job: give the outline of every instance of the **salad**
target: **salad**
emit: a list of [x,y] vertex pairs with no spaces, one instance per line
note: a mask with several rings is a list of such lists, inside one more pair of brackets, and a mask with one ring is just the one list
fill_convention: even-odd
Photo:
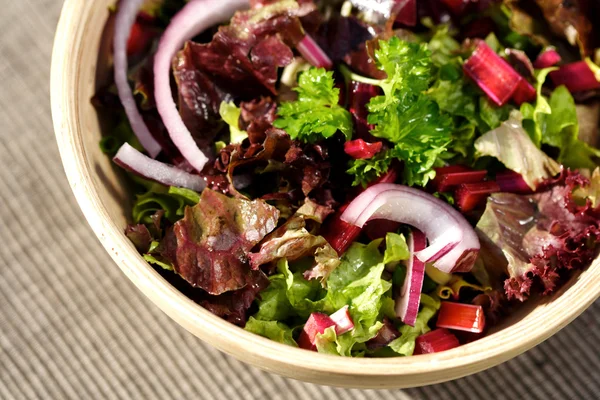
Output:
[[369,357],[405,356],[443,351],[478,338],[531,297],[553,293],[578,270],[586,268],[596,256],[600,231],[600,178],[598,140],[600,112],[600,4],[590,1],[534,0],[354,0],[342,1],[280,0],[121,0],[114,8],[113,81],[98,91],[92,102],[110,116],[112,126],[99,145],[127,175],[135,197],[126,234],[146,260],[182,292],[213,313],[256,334],[293,346],[340,356]]

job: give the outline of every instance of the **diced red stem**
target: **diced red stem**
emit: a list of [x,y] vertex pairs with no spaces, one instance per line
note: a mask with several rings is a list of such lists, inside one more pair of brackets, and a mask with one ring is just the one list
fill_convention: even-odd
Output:
[[577,92],[598,89],[600,88],[600,81],[597,80],[593,72],[585,61],[579,61],[561,66],[559,70],[550,72],[549,76],[556,86],[565,85],[570,92]]
[[395,22],[401,24],[408,26],[415,26],[417,22],[417,0],[396,0],[396,4],[394,8],[394,12],[396,13],[396,17]]
[[298,342],[299,347],[310,350],[316,351],[316,346],[315,341],[317,334],[322,334],[328,327],[336,325],[335,323],[330,317],[325,314],[315,312],[310,315],[299,337]]
[[479,40],[477,46],[472,55],[463,65],[464,72],[473,79],[476,83],[488,96],[493,102],[499,106],[503,106],[512,96],[523,78],[503,59],[490,48],[483,40]]
[[330,315],[331,320],[335,323],[335,329],[337,335],[341,335],[353,329],[354,328],[354,324],[350,315],[348,306],[345,306],[340,309],[334,313]]
[[434,190],[440,192],[447,192],[463,183],[477,183],[483,181],[487,174],[487,171],[483,170],[475,171],[477,170],[472,170],[466,167],[456,165],[447,167],[436,168],[436,175],[432,183]]
[[444,328],[477,333],[481,333],[485,328],[485,318],[484,311],[482,306],[452,302],[443,301],[439,311],[436,326],[439,328]]
[[487,198],[489,194],[496,193],[501,191],[499,185],[494,181],[486,181],[488,182],[460,184],[455,194],[456,203],[459,209],[463,212],[471,211],[483,203],[483,201]]
[[[342,206],[334,215],[329,218],[323,227],[321,234],[336,251],[341,256],[356,239],[361,234],[361,228],[351,224],[349,224],[341,220],[340,217],[351,201]],[[397,172],[395,168],[391,167],[386,173],[371,183],[369,186],[379,183],[392,183],[396,181],[397,177]]]
[[133,25],[127,43],[127,53],[128,57],[140,54],[146,50],[149,46],[152,40],[156,37],[157,33],[156,31],[146,24],[137,20]]
[[501,192],[515,193],[524,194],[528,194],[532,193],[532,190],[524,180],[521,174],[513,171],[508,170],[496,174],[496,182],[500,188]]
[[461,16],[467,6],[470,2],[470,0],[442,0],[442,4],[443,2],[451,11],[455,16]]
[[546,68],[553,66],[559,63],[562,59],[558,52],[551,48],[546,50],[545,50],[540,54],[538,56],[534,63],[533,62],[534,67],[539,69]]
[[537,95],[536,89],[525,79],[522,79],[519,84],[513,95],[513,99],[515,103],[519,106],[523,103],[527,102],[530,103],[536,99]]
[[355,159],[367,159],[371,158],[379,152],[382,148],[382,142],[378,141],[373,143],[366,142],[362,139],[355,139],[344,143],[344,149],[345,153]]
[[414,355],[435,353],[451,349],[459,346],[460,344],[456,336],[446,329],[440,328],[431,331],[416,338]]

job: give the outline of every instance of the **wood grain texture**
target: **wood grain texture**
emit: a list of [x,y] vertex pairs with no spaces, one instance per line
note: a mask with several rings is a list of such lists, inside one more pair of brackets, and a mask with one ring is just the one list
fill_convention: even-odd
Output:
[[450,380],[480,371],[503,362],[531,348],[564,327],[600,296],[600,261],[596,260],[590,268],[574,278],[552,297],[531,302],[508,320],[495,332],[481,340],[443,353],[414,357],[382,359],[350,359],[317,354],[282,345],[249,333],[216,317],[178,292],[146,263],[123,233],[130,198],[118,173],[96,145],[102,133],[99,118],[89,101],[95,91],[97,80],[102,75],[104,58],[99,56],[104,29],[108,15],[107,8],[109,0],[84,1],[66,0],[55,39],[51,79],[52,112],[57,140],[66,173],[76,198],[87,220],[103,245],[128,278],[149,298],[168,315],[197,337],[234,357],[268,371],[301,380],[330,385],[367,388],[395,388],[417,386]]

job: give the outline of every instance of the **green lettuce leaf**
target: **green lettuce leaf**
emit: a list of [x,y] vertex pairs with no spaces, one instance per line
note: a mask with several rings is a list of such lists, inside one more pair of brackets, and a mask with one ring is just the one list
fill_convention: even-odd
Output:
[[559,151],[557,161],[567,167],[575,169],[584,168],[592,169],[598,165],[594,159],[600,157],[600,151],[579,139],[579,126],[574,99],[565,86],[560,86],[554,90],[548,99],[542,94],[541,90],[549,72],[557,68],[546,68],[536,73],[537,85],[537,96],[535,105],[527,103],[522,104],[521,111],[523,118],[523,126],[529,134],[533,141],[538,147],[543,144],[554,147]]
[[415,342],[417,337],[431,330],[428,325],[429,321],[436,315],[438,309],[428,306],[422,306],[422,308],[419,312],[414,326],[404,325],[399,329],[401,336],[393,341],[388,345],[393,351],[401,355],[410,356],[413,354],[415,347]]
[[598,164],[592,159],[600,157],[600,151],[590,146],[578,138],[579,132],[579,126],[574,99],[568,90],[565,86],[560,86],[553,91],[550,97],[549,104],[552,111],[549,115],[545,116],[545,131],[541,142],[555,147],[559,149],[558,161],[567,167],[576,169],[583,168],[594,169]]
[[142,181],[138,179],[137,181],[143,184],[148,190],[144,193],[136,196],[132,209],[132,216],[135,223],[153,224],[151,217],[158,211],[164,210],[166,218],[171,222],[175,222],[183,217],[185,206],[194,206],[199,202],[200,196],[197,192],[185,188],[167,187],[154,182]]
[[239,129],[239,120],[241,113],[241,109],[235,106],[234,102],[226,102],[224,101],[220,103],[219,113],[224,121],[229,125],[230,137],[230,143],[240,143],[249,136],[246,131]]
[[499,127],[487,133],[479,138],[475,141],[475,146],[478,156],[488,156],[495,157],[509,169],[521,174],[526,183],[534,190],[541,181],[552,177],[559,173],[561,169],[559,164],[539,149],[534,144],[523,128],[521,122],[521,116],[519,112],[515,110],[509,120],[505,122]]
[[428,48],[432,54],[432,60],[433,64],[441,68],[442,68],[457,61],[457,53],[459,53],[461,49],[460,43],[452,37],[449,25],[443,24],[434,28],[434,33],[428,43]]
[[253,268],[258,269],[261,265],[284,258],[291,262],[308,257],[314,257],[314,266],[305,272],[306,279],[320,279],[324,286],[328,276],[339,264],[339,258],[337,254],[324,237],[315,235],[311,232],[316,231],[319,225],[332,210],[330,207],[321,206],[311,200],[307,199],[302,207],[281,226],[266,237],[261,243],[257,253],[249,253],[250,263]]
[[260,300],[257,301],[258,307],[258,311],[254,316],[255,319],[268,321],[271,320],[278,321],[282,321],[292,316],[296,315],[288,299],[287,292],[287,283],[285,278],[281,273],[273,276],[269,277],[270,282],[268,287],[260,292]]
[[[427,45],[432,54],[432,60],[435,67],[434,82],[426,92],[428,96],[436,102],[442,112],[449,114],[452,118],[453,124],[451,130],[451,143],[442,157],[450,163],[472,163],[474,150],[473,143],[477,136],[497,127],[508,118],[510,112],[513,107],[509,105],[498,107],[491,103],[479,88],[469,79],[464,76],[462,65],[467,54],[461,46],[452,36],[447,26],[443,25],[434,28],[434,34]],[[493,34],[486,38],[492,48],[501,46]]]
[[328,72],[324,69],[311,68],[300,75],[298,86],[294,89],[298,94],[298,100],[291,102],[283,102],[278,109],[278,118],[274,121],[274,126],[285,130],[292,139],[298,139],[305,142],[313,143],[333,136],[337,131],[341,131],[348,141],[352,136],[352,119],[350,113],[338,104],[339,98],[339,89],[335,87],[333,72]]
[[257,301],[258,311],[253,317],[257,320],[286,323],[290,326],[294,326],[300,321],[305,321],[312,312],[332,313],[347,305],[355,327],[350,331],[338,336],[334,332],[325,332],[317,338],[317,347],[320,352],[345,356],[361,356],[366,350],[364,343],[374,337],[382,326],[384,316],[395,318],[394,301],[391,297],[391,283],[381,277],[387,262],[392,263],[407,259],[409,254],[404,236],[391,233],[386,236],[386,251],[383,255],[379,250],[382,240],[376,240],[366,245],[355,242],[344,255],[339,266],[332,272],[327,281],[327,290],[323,289],[317,281],[304,279],[303,272],[306,266],[300,262],[290,265],[286,259],[281,259],[277,264],[278,274],[270,276],[270,285],[261,294]]
[[153,255],[149,254],[144,254],[143,257],[146,261],[152,264],[157,265],[164,269],[168,271],[173,271],[174,269],[172,265],[166,262],[159,259]]
[[384,260],[398,261],[407,257],[408,251],[404,252],[405,241],[401,235],[389,234],[386,238],[387,249],[384,255],[378,250],[381,240],[376,240],[366,245],[354,243],[343,256],[341,264],[331,275],[328,281],[328,290],[326,298],[326,312],[332,312],[346,305],[349,305],[349,312],[354,323],[354,329],[335,338],[335,348],[338,355],[349,356],[365,350],[363,343],[374,337],[382,326],[382,317],[394,306],[390,296],[392,284],[381,277],[385,267]]
[[257,302],[258,306],[258,311],[254,316],[255,319],[264,320],[284,321],[292,318],[299,317],[305,320],[313,312],[322,312],[324,307],[324,299],[325,293],[318,281],[305,279],[301,270],[293,272],[290,267],[286,259],[281,259],[277,264],[277,269],[279,273],[269,277],[270,282],[269,286],[260,293],[260,298]]
[[523,116],[523,126],[526,130],[534,143],[539,147],[542,141],[542,138],[546,127],[545,122],[545,116],[551,114],[552,110],[547,100],[542,94],[542,87],[546,79],[548,74],[557,68],[552,67],[540,70],[536,72],[536,89],[537,95],[535,105],[528,103],[523,103],[521,106],[521,113]]
[[386,250],[384,256],[383,263],[387,265],[388,264],[396,263],[403,260],[407,260],[410,256],[410,252],[407,244],[404,235],[391,232],[386,233]]
[[296,315],[306,318],[313,312],[322,311],[324,302],[323,297],[323,290],[319,282],[315,280],[308,280],[304,278],[302,271],[292,272],[286,259],[281,259],[277,264],[278,271],[281,273],[286,283],[286,295],[288,300]]
[[259,335],[281,343],[297,347],[297,344],[292,336],[292,329],[280,322],[274,321],[268,321],[260,320],[250,317],[247,322],[244,329]]

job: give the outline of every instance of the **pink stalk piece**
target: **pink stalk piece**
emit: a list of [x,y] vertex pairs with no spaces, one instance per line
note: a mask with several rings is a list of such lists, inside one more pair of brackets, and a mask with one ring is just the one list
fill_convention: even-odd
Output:
[[534,63],[533,62],[534,67],[539,69],[546,68],[553,66],[559,63],[562,59],[556,50],[552,48],[548,48],[538,55],[538,56]]
[[299,347],[309,350],[315,351],[317,350],[316,343],[315,345],[317,334],[323,334],[327,328],[331,326],[335,326],[335,322],[328,316],[322,313],[314,312],[309,317],[299,337],[298,342]]
[[493,102],[499,106],[503,106],[511,97],[520,84],[523,79],[508,63],[497,54],[482,40],[480,40],[471,57],[464,62],[463,67],[464,72],[473,79],[478,86],[484,91]]
[[346,333],[354,328],[354,324],[350,315],[348,306],[346,305],[334,313],[330,315],[331,320],[335,323],[336,334],[339,335]]
[[597,80],[595,75],[588,64],[584,60],[572,63],[561,66],[559,70],[550,72],[549,76],[556,86],[565,85],[571,93],[590,90],[599,89],[600,87],[600,81]]

